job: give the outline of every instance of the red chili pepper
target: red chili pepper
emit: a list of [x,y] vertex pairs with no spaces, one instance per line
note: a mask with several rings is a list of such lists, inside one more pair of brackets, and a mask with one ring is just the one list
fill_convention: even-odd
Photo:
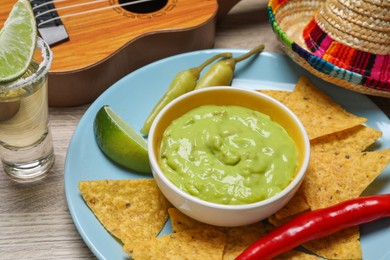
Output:
[[275,229],[265,236],[255,242],[236,258],[236,260],[242,260],[259,259],[264,260],[273,258],[306,242],[327,236],[340,230],[372,221],[385,217],[390,217],[390,194],[377,195],[362,197],[350,200],[325,208],[316,210],[300,215],[291,221]]

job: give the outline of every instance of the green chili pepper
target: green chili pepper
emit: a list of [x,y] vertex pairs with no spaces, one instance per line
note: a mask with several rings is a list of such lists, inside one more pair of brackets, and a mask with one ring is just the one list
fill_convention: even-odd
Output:
[[253,55],[259,53],[264,50],[264,46],[265,45],[261,44],[244,55],[235,58],[227,59],[217,62],[211,66],[209,70],[205,74],[198,82],[195,89],[198,89],[213,86],[226,86],[230,85],[233,78],[236,63],[248,58]]
[[146,120],[143,127],[140,131],[142,134],[146,135],[148,134],[153,121],[157,115],[169,102],[178,97],[194,89],[196,85],[196,83],[200,76],[201,71],[208,65],[217,59],[221,58],[225,58],[227,59],[232,57],[232,53],[220,53],[210,58],[200,65],[200,66],[192,68],[179,72],[172,81],[166,92],[165,92],[163,96],[158,102],[153,109]]

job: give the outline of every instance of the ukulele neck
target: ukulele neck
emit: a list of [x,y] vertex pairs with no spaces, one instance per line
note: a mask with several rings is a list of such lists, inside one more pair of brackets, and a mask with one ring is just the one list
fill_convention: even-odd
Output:
[[56,45],[69,40],[69,37],[65,27],[62,22],[52,1],[42,0],[31,0],[30,2],[35,16],[39,33],[42,38],[52,47]]

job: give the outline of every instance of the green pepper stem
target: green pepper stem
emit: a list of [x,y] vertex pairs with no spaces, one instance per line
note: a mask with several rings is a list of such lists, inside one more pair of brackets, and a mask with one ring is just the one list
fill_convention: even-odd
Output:
[[220,58],[226,58],[224,59],[230,58],[232,57],[232,53],[221,53],[219,54],[218,54],[210,58],[197,67],[195,68],[199,71],[202,71],[205,67],[214,61]]
[[255,54],[257,54],[263,51],[265,47],[264,44],[261,44],[259,45],[248,52],[238,57],[234,58],[235,62],[239,62]]

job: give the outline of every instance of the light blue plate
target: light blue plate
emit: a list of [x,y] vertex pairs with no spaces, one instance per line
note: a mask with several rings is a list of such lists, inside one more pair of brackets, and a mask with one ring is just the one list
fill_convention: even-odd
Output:
[[[143,175],[120,168],[107,159],[98,148],[94,138],[93,123],[96,112],[104,105],[108,105],[127,122],[136,129],[140,129],[149,113],[166,89],[175,75],[182,70],[197,66],[211,56],[221,52],[231,51],[236,56],[248,51],[233,49],[212,49],[187,53],[160,60],[135,71],[117,82],[100,96],[90,107],[80,121],[71,140],[67,154],[65,165],[65,189],[68,206],[74,222],[80,234],[89,248],[100,259],[127,259],[127,255],[123,252],[121,244],[105,230],[84,202],[77,187],[78,183],[83,180],[151,178],[151,175]],[[368,98],[364,95],[346,90],[315,78],[290,60],[287,56],[264,52],[259,57],[237,63],[233,86],[240,87],[255,87],[283,89],[291,89],[301,75],[306,75],[315,84],[351,113],[368,118],[368,125],[383,132],[383,136],[375,145],[374,149],[390,148],[390,121],[382,111]],[[361,237],[364,259],[390,259],[390,221],[389,217],[361,227]],[[390,193],[390,166],[383,173],[367,190],[366,194],[381,193]],[[172,232],[168,222],[161,234]]]

